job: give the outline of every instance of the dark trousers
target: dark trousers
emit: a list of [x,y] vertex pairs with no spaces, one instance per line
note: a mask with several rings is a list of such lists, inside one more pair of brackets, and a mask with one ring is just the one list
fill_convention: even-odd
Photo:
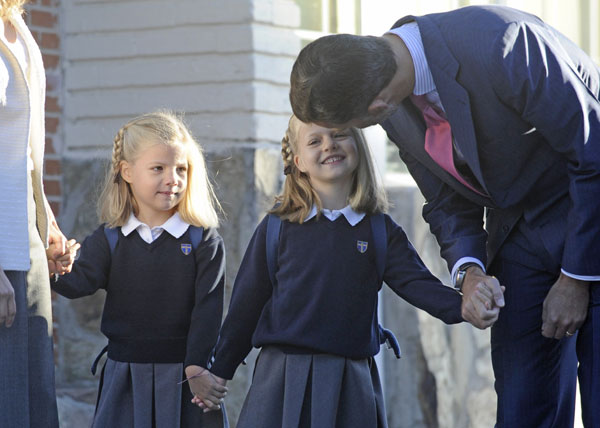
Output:
[[590,287],[590,306],[586,321],[579,331],[577,341],[577,353],[579,360],[579,377],[583,424],[587,428],[595,428],[600,427],[600,283],[597,282]]
[[[553,260],[543,246],[537,231],[531,229],[524,220],[520,220],[490,267],[489,272],[497,277],[502,285],[506,286],[505,298],[506,304],[491,332],[492,361],[496,380],[495,387],[498,397],[497,428],[531,427],[536,428],[565,428],[573,426],[577,369],[576,342],[577,336],[557,340],[545,338],[541,333],[543,301],[560,273],[559,261]],[[592,360],[598,361],[598,340],[590,342],[587,323],[580,333],[579,348],[585,351],[586,364],[584,370],[593,369]],[[598,366],[594,375],[585,380],[586,388],[592,389],[591,384],[598,384]],[[588,400],[593,398],[587,394],[581,399]],[[589,349],[596,346],[595,355]],[[597,423],[585,427],[598,427]]]

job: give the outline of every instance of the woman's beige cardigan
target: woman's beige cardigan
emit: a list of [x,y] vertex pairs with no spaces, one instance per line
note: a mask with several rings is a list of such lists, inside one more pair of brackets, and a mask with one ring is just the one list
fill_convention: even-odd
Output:
[[29,65],[27,75],[24,75],[22,68],[6,44],[0,38],[0,266],[5,270],[29,270],[29,242],[27,220],[27,146],[29,141],[34,168],[32,172],[32,181],[37,210],[37,225],[44,244],[48,239],[48,219],[42,181],[43,159],[45,140],[44,120],[45,88],[45,76],[41,53],[36,43],[21,16],[14,14],[10,19],[25,44],[28,55]]

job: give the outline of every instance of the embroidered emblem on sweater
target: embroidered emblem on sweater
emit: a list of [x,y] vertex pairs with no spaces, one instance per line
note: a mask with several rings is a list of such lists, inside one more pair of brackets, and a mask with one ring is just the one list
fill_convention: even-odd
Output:
[[367,251],[368,243],[369,242],[357,240],[357,248],[360,253],[364,253]]
[[190,254],[192,250],[192,246],[191,244],[183,243],[181,245],[181,250],[184,255],[188,255]]

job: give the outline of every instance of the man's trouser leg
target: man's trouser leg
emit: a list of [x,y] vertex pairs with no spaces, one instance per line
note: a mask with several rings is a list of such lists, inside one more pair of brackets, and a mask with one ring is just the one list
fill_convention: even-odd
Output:
[[498,397],[497,428],[545,428],[550,427],[563,428],[572,426],[574,418],[577,360],[575,350],[576,336],[558,340],[545,338],[541,333],[543,300],[558,277],[559,271],[550,259],[536,232],[529,229],[525,222],[521,220],[503,245],[489,270],[506,288],[505,295],[506,305],[500,312],[499,319],[493,327],[491,336],[492,360],[496,380],[495,386]]

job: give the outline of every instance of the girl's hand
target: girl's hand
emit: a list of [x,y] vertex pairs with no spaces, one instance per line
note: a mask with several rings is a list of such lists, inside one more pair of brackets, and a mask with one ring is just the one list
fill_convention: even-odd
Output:
[[205,411],[220,410],[220,405],[227,392],[226,381],[215,376],[206,369],[199,366],[187,366],[185,371],[190,387],[191,392],[194,396],[192,402],[200,407]]
[[[218,410],[221,408],[220,404],[216,405],[212,401],[205,399],[204,400],[197,396],[193,396],[192,402],[200,407],[205,413],[211,411]],[[211,373],[210,374],[213,379],[219,384],[227,389],[226,386],[227,380],[221,378]],[[220,403],[223,401],[221,398]]]
[[202,409],[204,413],[211,412],[211,411],[220,410],[221,406],[220,405],[216,406],[211,402],[207,400],[204,401],[199,398],[195,395],[193,399],[192,398],[192,403],[195,404]]
[[70,272],[76,256],[77,251],[81,246],[73,238],[65,243],[65,250],[63,251],[60,245],[52,243],[46,251],[49,269],[51,275],[56,275],[54,274],[62,275]]
[[76,251],[79,247],[75,240],[67,240],[57,223],[53,213],[46,199],[45,201],[46,209],[49,220],[48,231],[48,243],[49,247],[46,251],[48,261],[48,265],[51,275],[62,275],[71,271],[72,264],[74,260]]
[[462,289],[463,294],[462,299],[461,312],[463,319],[481,330],[490,327],[497,321],[501,308],[505,306],[504,295],[505,287],[501,286],[497,278],[490,276],[483,272],[479,266],[471,266],[467,270]]

